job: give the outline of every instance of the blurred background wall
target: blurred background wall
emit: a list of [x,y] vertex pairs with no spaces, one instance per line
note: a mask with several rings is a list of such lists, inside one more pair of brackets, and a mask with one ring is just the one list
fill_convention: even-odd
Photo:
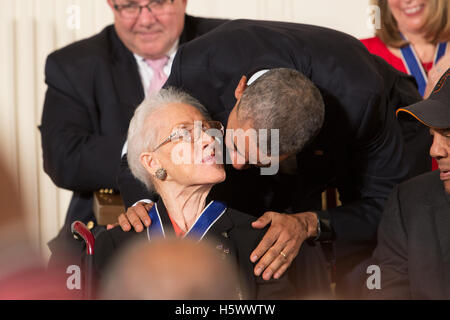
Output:
[[[46,243],[55,236],[62,225],[70,198],[71,192],[57,188],[43,171],[42,156],[38,126],[40,121],[46,87],[44,80],[44,68],[46,56],[51,52],[76,40],[93,35],[112,22],[112,14],[105,0],[0,0],[0,110],[0,152],[6,160],[7,166],[15,178],[27,213],[28,229],[31,233],[36,245],[47,258],[49,253]],[[368,0],[188,0],[188,13],[199,16],[227,18],[244,18],[287,21],[320,25],[340,30],[359,38],[370,36],[374,32],[370,29],[371,13]]]

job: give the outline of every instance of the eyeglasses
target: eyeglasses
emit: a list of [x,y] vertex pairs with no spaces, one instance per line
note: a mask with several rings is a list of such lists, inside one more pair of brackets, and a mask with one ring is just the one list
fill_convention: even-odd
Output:
[[165,13],[170,10],[172,3],[173,5],[174,0],[151,0],[147,5],[141,6],[135,2],[131,2],[127,4],[119,5],[114,2],[114,9],[118,11],[123,19],[136,19],[140,15],[143,8],[147,8],[149,12],[151,12],[155,15],[160,15]]
[[200,131],[212,136],[214,132],[208,130],[218,130],[223,137],[224,133],[224,128],[221,122],[217,121],[197,121],[193,123],[187,123],[176,126],[172,131],[168,138],[167,138],[152,151],[154,152],[161,147],[166,144],[170,142],[175,142],[180,140],[188,142],[194,142],[198,141],[201,136]]

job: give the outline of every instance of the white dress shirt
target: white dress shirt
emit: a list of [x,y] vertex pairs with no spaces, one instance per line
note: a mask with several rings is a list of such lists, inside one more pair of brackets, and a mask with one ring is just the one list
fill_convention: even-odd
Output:
[[[135,58],[137,63],[142,85],[144,89],[145,96],[147,96],[151,81],[154,73],[151,67],[146,63],[144,58],[134,53]],[[167,63],[164,67],[163,72],[169,77],[170,75],[172,64],[178,48],[179,41],[177,40],[175,44],[167,54],[169,58]]]

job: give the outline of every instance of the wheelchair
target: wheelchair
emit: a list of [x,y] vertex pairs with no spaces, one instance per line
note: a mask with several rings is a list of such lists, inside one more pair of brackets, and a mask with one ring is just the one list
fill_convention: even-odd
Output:
[[83,294],[82,298],[85,300],[92,300],[96,298],[95,295],[94,264],[94,254],[95,238],[93,234],[89,229],[83,222],[79,221],[74,221],[71,226],[71,231],[74,237],[80,241],[84,241],[86,248],[86,255],[84,261]]

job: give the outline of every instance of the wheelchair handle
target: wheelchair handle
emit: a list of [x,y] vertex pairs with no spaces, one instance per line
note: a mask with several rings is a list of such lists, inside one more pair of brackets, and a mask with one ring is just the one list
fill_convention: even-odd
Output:
[[94,251],[95,239],[92,233],[83,222],[79,221],[76,221],[72,223],[71,228],[71,232],[76,236],[81,237],[84,241],[86,245],[86,252],[88,256],[92,256],[94,255]]

